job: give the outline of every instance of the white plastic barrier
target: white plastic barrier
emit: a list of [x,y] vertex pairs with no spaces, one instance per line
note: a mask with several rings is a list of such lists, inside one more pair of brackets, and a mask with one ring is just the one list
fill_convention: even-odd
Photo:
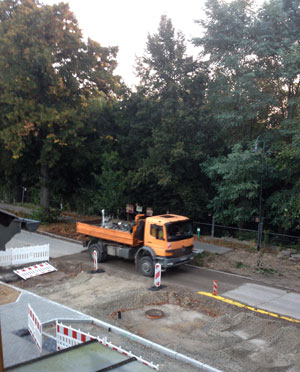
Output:
[[56,322],[56,346],[58,351],[75,345],[95,339],[96,338],[92,336],[79,330],[76,330],[71,327],[65,326],[61,323]]
[[24,264],[34,262],[49,261],[49,244],[45,244],[47,245],[33,246],[18,248],[11,248],[4,251],[0,251],[0,266],[11,266]]
[[99,343],[113,350],[117,351],[123,355],[130,357],[135,357],[138,361],[151,368],[155,370],[159,371],[159,365],[156,365],[143,359],[141,356],[139,357],[125,350],[120,346],[116,346],[110,342],[108,342],[106,336],[102,339],[98,337],[91,336],[89,333],[85,333],[79,330],[74,329],[70,326],[66,326],[56,321],[56,334],[57,350],[61,350],[81,343],[96,339]]
[[156,263],[155,266],[154,284],[155,287],[160,287],[161,283],[161,265],[158,263]]
[[21,269],[15,270],[12,271],[23,279],[26,280],[30,278],[48,273],[55,271],[57,271],[58,270],[47,262],[42,263],[38,264],[32,266]]
[[36,345],[39,351],[42,352],[42,324],[31,307],[29,303],[28,305],[28,329],[30,333],[33,338]]

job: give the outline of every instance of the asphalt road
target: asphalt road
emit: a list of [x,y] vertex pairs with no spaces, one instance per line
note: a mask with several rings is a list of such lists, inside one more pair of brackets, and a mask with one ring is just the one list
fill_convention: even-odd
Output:
[[[300,295],[281,288],[274,288],[274,286],[267,286],[263,283],[245,277],[204,268],[196,267],[189,265],[185,265],[179,268],[172,269],[162,274],[161,284],[166,285],[178,285],[186,287],[193,291],[197,292],[201,291],[211,293],[214,279],[218,281],[218,294],[225,297],[253,306],[284,315],[300,319]],[[46,236],[33,233],[23,232],[14,237],[6,246],[15,247],[19,247],[29,245],[50,244],[50,256],[51,258],[75,254],[84,251],[81,245]],[[99,265],[105,269],[105,266],[109,267],[117,275],[122,276],[122,271],[136,276],[136,280],[142,280],[133,263],[125,260],[112,258],[107,262]],[[81,259],[89,261],[89,255],[83,254]],[[149,282],[149,278],[143,278]]]

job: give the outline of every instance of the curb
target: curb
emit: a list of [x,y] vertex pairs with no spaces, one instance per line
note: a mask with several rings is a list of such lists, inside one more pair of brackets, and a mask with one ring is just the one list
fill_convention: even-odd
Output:
[[83,242],[70,238],[58,235],[51,233],[41,231],[37,231],[34,233],[41,235],[47,236],[52,238],[65,241],[76,244],[83,246]]
[[286,316],[271,312],[258,308],[241,303],[224,297],[205,292],[198,292],[199,295],[203,295],[212,298],[216,299],[216,300],[224,302],[238,307],[250,310],[254,312],[273,317],[279,319],[289,321],[289,322],[300,323],[300,320]]

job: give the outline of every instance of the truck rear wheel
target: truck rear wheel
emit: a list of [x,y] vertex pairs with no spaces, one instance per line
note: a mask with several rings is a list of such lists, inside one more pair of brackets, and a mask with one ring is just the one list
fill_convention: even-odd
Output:
[[103,262],[107,260],[107,252],[106,248],[102,242],[96,242],[98,243],[94,243],[90,244],[88,249],[89,251],[90,257],[92,261],[94,260],[93,253],[95,250],[97,253],[98,259],[98,263]]
[[149,277],[152,277],[154,274],[154,266],[152,258],[149,256],[143,256],[138,262],[138,268],[142,275]]

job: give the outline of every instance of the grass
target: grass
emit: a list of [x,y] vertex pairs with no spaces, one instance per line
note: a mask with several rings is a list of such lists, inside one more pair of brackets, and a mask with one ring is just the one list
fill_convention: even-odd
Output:
[[276,270],[276,269],[260,267],[261,268],[256,269],[256,272],[259,273],[266,275],[277,275],[281,276],[283,275]]
[[240,268],[247,268],[248,266],[243,263],[240,261],[235,264],[235,268],[239,269]]
[[205,252],[197,254],[193,260],[193,264],[196,266],[203,267],[207,262],[211,262],[214,260],[215,256],[215,254],[208,252],[205,251]]

